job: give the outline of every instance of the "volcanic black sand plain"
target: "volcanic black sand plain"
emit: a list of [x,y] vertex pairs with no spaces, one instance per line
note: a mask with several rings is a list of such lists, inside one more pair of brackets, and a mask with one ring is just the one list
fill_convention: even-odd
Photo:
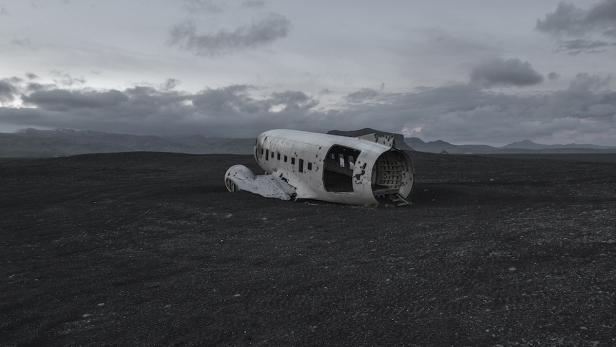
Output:
[[309,201],[290,202],[267,199],[246,193],[227,193],[222,177],[229,166],[240,163],[256,168],[251,156],[145,153],[87,155],[49,159],[4,159],[0,163],[0,344],[5,345],[291,345],[616,345],[616,155],[466,156],[413,153],[417,182],[412,207],[357,207]]

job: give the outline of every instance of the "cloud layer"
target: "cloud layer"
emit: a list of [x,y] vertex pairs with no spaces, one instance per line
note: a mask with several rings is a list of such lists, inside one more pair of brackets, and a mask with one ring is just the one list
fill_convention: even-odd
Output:
[[472,83],[486,87],[499,86],[515,86],[520,87],[538,84],[543,81],[543,76],[536,71],[529,62],[525,62],[518,59],[511,59],[505,60],[500,58],[496,58],[485,62],[475,67],[471,72],[470,78]]
[[544,18],[537,21],[536,30],[553,35],[561,41],[559,49],[573,54],[586,53],[596,53],[603,52],[605,48],[616,45],[616,0],[603,0],[586,9],[582,9],[574,5],[567,3],[560,3],[554,12],[547,14]]
[[[4,46],[0,75],[0,129],[34,126],[60,127],[134,133],[198,133],[215,136],[253,136],[264,129],[284,127],[317,131],[371,126],[391,131],[413,133],[428,139],[442,138],[453,141],[502,143],[525,138],[541,141],[614,142],[614,98],[607,75],[616,71],[613,56],[616,41],[615,0],[570,1],[547,9],[539,2],[527,1],[522,4],[470,2],[458,7],[431,1],[398,2],[395,7],[372,1],[353,2],[352,12],[346,2],[319,2],[250,0],[98,1],[40,1],[0,0],[10,15],[2,17]],[[16,72],[37,72],[40,76],[1,79]],[[509,15],[507,24],[492,20],[505,12]],[[546,35],[555,42],[546,46]],[[574,75],[587,70],[591,75]],[[575,54],[576,58],[554,53]],[[86,26],[90,30],[74,30]]]
[[285,17],[278,14],[271,13],[265,17],[247,26],[241,26],[231,31],[222,30],[215,33],[207,34],[202,34],[198,33],[195,23],[191,21],[187,21],[172,28],[169,41],[171,45],[177,46],[190,51],[198,55],[212,56],[230,53],[249,48],[253,48],[268,44],[286,36],[290,29],[290,21]]
[[379,92],[373,89],[369,88],[364,88],[347,95],[346,98],[349,102],[356,103],[367,101],[374,99],[379,96]]
[[6,80],[0,80],[0,102],[6,102],[14,100],[17,90],[11,82],[12,81]]
[[[547,142],[588,142],[616,145],[616,93],[609,88],[610,79],[580,73],[566,89],[541,95],[518,95],[490,92],[470,83],[424,89],[406,93],[378,93],[378,103],[350,102],[344,107],[333,110],[322,110],[317,99],[300,91],[288,91],[274,92],[264,97],[256,97],[258,89],[245,85],[237,85],[191,93],[145,86],[139,86],[122,90],[67,89],[56,85],[48,85],[34,91],[28,91],[28,82],[3,80],[3,95],[10,95],[23,101],[25,108],[0,107],[0,122],[22,126],[36,126],[147,134],[203,134],[211,136],[251,137],[262,131],[273,128],[288,128],[316,131],[370,127],[404,133],[413,128],[416,135],[429,139],[441,138],[457,142],[483,142],[498,144],[527,138]],[[362,100],[375,94],[359,89],[357,96]]]

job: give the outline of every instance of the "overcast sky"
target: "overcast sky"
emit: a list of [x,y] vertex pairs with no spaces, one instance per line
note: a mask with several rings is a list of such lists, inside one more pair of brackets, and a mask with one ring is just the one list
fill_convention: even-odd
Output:
[[616,145],[616,94],[611,74],[616,72],[616,0],[558,2],[550,0],[421,0],[358,1],[354,0],[0,0],[0,131],[13,131],[25,127],[82,129],[139,134],[201,134],[213,136],[251,137],[271,127],[319,131],[372,127],[429,140],[442,139],[457,143],[503,144],[525,138],[544,143],[588,143]]

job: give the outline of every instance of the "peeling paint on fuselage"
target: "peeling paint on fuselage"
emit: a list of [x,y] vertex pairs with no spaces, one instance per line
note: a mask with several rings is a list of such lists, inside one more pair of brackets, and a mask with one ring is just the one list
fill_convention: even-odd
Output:
[[367,164],[365,163],[364,162],[361,166],[361,172],[357,174],[354,175],[356,181],[361,182],[361,178],[365,175],[366,171],[366,168]]

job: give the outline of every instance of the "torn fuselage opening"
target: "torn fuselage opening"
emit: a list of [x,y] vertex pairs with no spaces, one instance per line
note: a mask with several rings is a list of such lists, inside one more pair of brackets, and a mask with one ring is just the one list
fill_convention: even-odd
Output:
[[405,198],[410,194],[413,183],[413,177],[412,164],[409,158],[404,152],[394,149],[381,154],[373,166],[372,175],[372,190],[375,197],[379,202],[386,200],[390,200],[392,195],[398,195]]
[[329,150],[324,160],[323,183],[326,191],[331,192],[353,192],[353,173],[355,166],[355,162],[361,151],[348,147],[337,145],[333,145]]

